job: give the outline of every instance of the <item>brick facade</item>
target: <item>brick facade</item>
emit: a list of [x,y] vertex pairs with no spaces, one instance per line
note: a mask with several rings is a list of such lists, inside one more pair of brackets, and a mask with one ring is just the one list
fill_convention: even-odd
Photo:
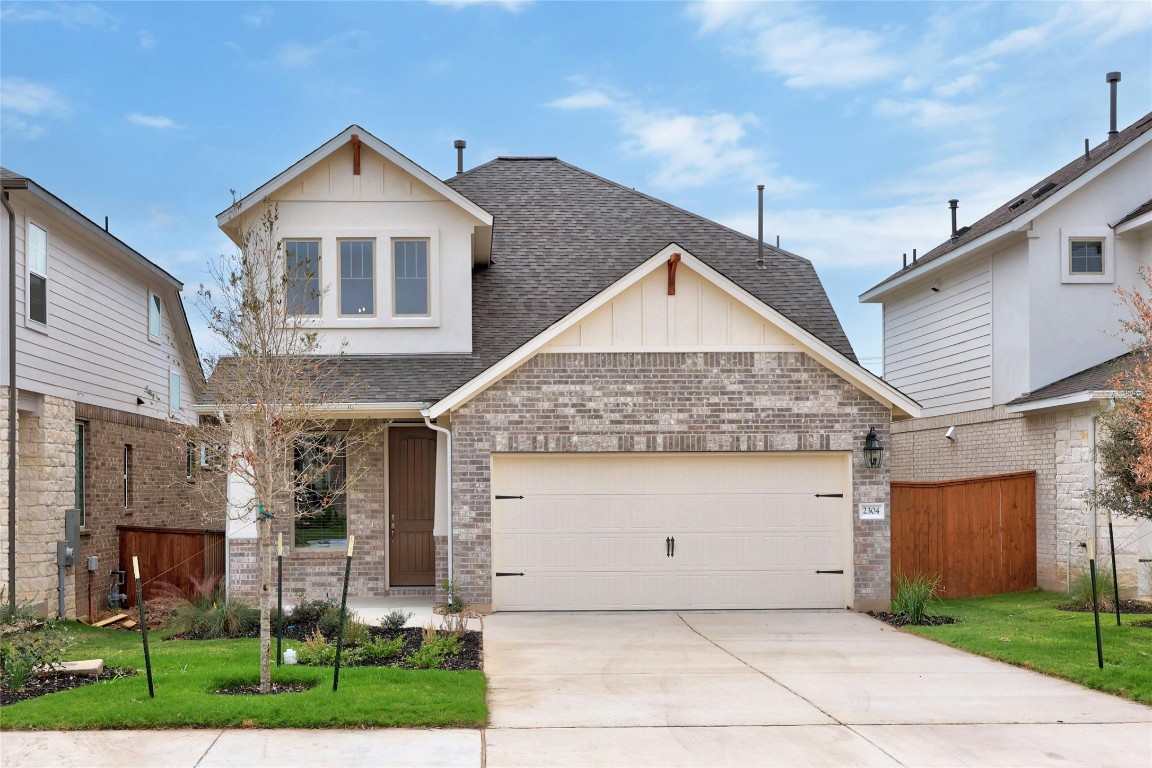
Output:
[[[890,410],[803,353],[762,352],[692,353],[626,353],[540,354],[453,413],[454,574],[463,598],[478,605],[491,603],[491,454],[495,452],[569,452],[852,451],[853,503],[889,501],[888,471],[865,469],[858,457],[865,433],[874,426],[883,445],[887,445]],[[889,521],[860,521],[853,515],[856,608],[887,607],[890,576]]]
[[[1094,468],[1091,443],[1095,410],[1091,405],[1031,415],[1011,414],[1002,406],[892,424],[891,474],[893,481],[940,481],[1024,471],[1036,471],[1037,559],[1037,578],[1040,588],[1063,592],[1078,570],[1087,569],[1086,550],[1078,545],[1091,536],[1092,512],[1084,496],[1092,483]],[[1135,593],[1137,573],[1136,520],[1117,516],[1114,521],[1117,546],[1117,565],[1122,592]],[[1107,520],[1102,514],[1097,525],[1097,548],[1100,553],[1108,552]],[[956,426],[954,442],[942,437],[948,426]]]

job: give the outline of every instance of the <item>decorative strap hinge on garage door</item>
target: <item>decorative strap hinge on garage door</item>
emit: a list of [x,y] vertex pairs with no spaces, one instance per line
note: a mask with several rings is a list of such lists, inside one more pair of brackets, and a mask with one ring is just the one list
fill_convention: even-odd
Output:
[[496,572],[495,575],[496,577],[517,576],[522,576],[526,575],[522,572]]
[[496,500],[521,499],[525,498],[521,495],[502,495],[498,494],[494,496]]
[[843,493],[828,493],[822,494],[817,492],[815,495],[816,498],[841,498],[845,497]]
[[845,570],[841,569],[836,570],[816,570],[816,574],[843,574]]

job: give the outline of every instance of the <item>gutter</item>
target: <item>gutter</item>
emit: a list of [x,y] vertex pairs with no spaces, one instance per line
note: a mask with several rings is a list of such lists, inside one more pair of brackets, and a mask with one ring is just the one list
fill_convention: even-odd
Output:
[[1117,396],[1114,390],[1099,390],[1097,391],[1083,391],[1069,395],[1054,397],[1015,405],[1007,404],[1006,413],[1026,413],[1102,401]]
[[17,502],[16,470],[17,448],[16,332],[15,287],[16,274],[15,243],[15,214],[9,202],[9,193],[6,188],[0,199],[8,215],[8,250],[9,254],[8,295],[9,314],[8,321],[8,476],[8,530],[8,593],[10,610],[14,613],[16,608],[16,536]]
[[444,434],[446,438],[446,450],[447,496],[446,501],[448,509],[448,517],[447,576],[449,582],[453,582],[454,577],[453,560],[453,541],[454,537],[453,524],[453,517],[452,434],[450,430],[432,423],[429,414],[429,408],[425,407],[420,412],[427,427],[437,432]]

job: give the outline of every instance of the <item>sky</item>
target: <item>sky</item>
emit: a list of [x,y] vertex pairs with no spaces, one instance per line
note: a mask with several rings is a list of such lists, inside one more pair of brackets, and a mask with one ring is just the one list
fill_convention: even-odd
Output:
[[[971,223],[1082,153],[1085,137],[1095,146],[1107,138],[1109,99],[1105,73],[1120,70],[1119,121],[1122,128],[1152,110],[1152,2],[841,2],[837,3],[647,2],[211,2],[5,3],[0,8],[0,164],[34,180],[96,222],[108,215],[112,233],[183,281],[188,304],[211,259],[232,248],[214,221],[236,194],[247,194],[355,122],[442,179],[455,174],[454,139],[467,139],[467,168],[501,155],[550,155],[755,236],[757,184],[765,184],[765,239],[813,262],[861,362],[878,371],[883,351],[880,306],[858,304],[858,295],[902,266],[902,253],[925,252],[950,235],[949,198],[960,199],[959,223]],[[201,350],[214,348],[194,307],[188,311]]]

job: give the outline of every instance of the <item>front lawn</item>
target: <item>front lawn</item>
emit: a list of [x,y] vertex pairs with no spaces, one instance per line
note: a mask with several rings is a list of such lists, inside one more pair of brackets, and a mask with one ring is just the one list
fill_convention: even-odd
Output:
[[[69,623],[69,630],[78,642],[68,651],[67,659],[103,658],[106,666],[136,668],[140,675],[103,681],[3,707],[0,725],[5,730],[29,730],[245,727],[280,728],[404,727],[481,727],[487,722],[486,683],[483,671],[410,670],[384,667],[342,667],[338,692],[332,692],[332,668],[293,666],[273,667],[273,682],[316,684],[305,692],[264,695],[221,695],[215,689],[258,682],[258,640],[163,641],[158,634],[149,634],[156,698],[149,699],[140,634],[133,632],[94,629],[85,625]],[[294,641],[285,641],[285,649],[301,645]]]
[[1115,614],[1101,614],[1101,632],[1105,665],[1103,671],[1097,667],[1093,614],[1062,611],[1056,607],[1067,599],[1066,595],[1036,591],[945,601],[932,605],[931,612],[955,617],[960,621],[951,625],[906,627],[907,631],[974,653],[1072,681],[1085,686],[1152,705],[1152,627],[1133,627],[1132,622],[1152,619],[1148,614],[1121,614],[1124,626],[1116,627]]

